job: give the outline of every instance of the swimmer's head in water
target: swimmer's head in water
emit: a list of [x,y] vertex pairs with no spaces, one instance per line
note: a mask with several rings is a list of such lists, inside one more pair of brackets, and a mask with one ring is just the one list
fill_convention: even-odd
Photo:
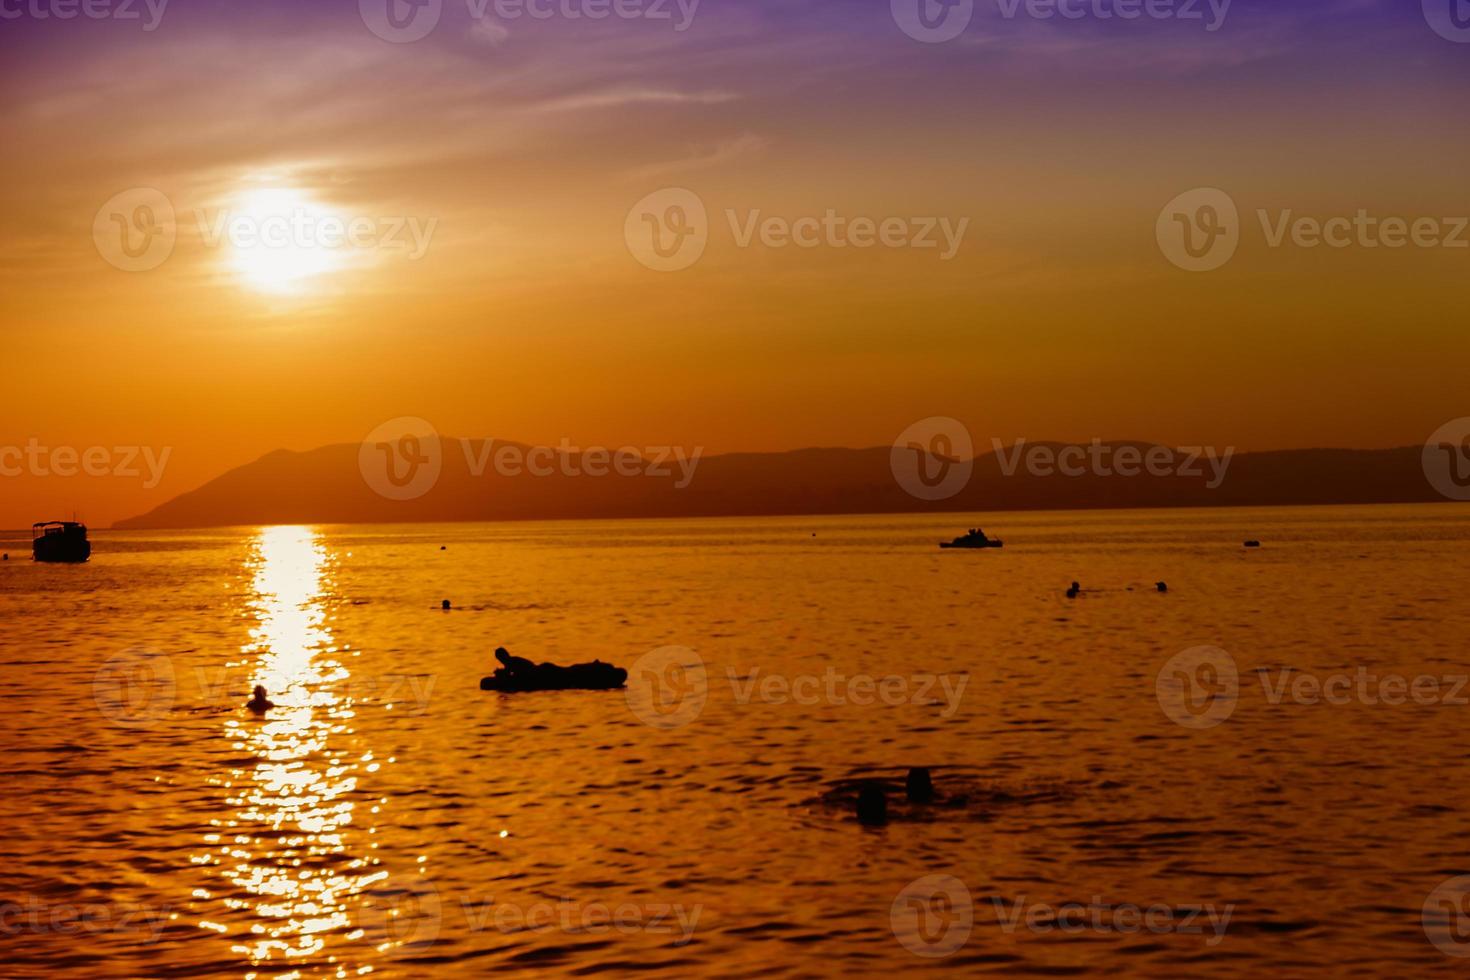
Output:
[[886,795],[881,787],[874,784],[868,783],[860,788],[857,801],[857,817],[860,822],[867,825],[881,825],[887,822],[887,804]]
[[935,794],[929,769],[922,767],[914,767],[908,771],[906,779],[906,795],[909,801],[917,803],[928,803],[934,799]]

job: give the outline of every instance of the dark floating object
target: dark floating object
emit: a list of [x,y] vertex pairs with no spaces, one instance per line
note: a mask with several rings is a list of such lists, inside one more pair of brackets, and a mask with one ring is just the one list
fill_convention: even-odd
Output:
[[1168,586],[1166,582],[1160,581],[1156,583],[1156,588],[1158,592],[1162,593],[1166,593],[1168,590]]
[[452,608],[450,599],[443,599],[441,605],[441,609],[445,610],[449,610]]
[[627,670],[599,661],[565,666],[549,663],[536,664],[526,659],[511,655],[503,648],[496,648],[495,657],[504,666],[495,670],[493,675],[481,678],[480,689],[508,693],[555,690],[607,690],[625,687]]
[[1079,582],[1073,581],[1067,591],[1066,594],[1068,598],[1075,598],[1082,592]]
[[913,803],[931,803],[935,797],[935,793],[930,773],[927,767],[913,767],[907,772],[905,787],[907,799]]
[[266,688],[258,684],[254,689],[252,699],[246,704],[246,708],[258,715],[263,714],[271,708],[275,707],[274,703],[268,700]]
[[447,546],[441,546],[440,550],[442,551],[446,551],[447,550]]
[[8,553],[4,553],[3,555],[0,555],[0,561],[8,561],[9,559]]
[[1260,541],[1252,539],[1244,541],[1244,547],[1249,548],[1257,548],[1261,547]]
[[33,559],[40,562],[75,563],[87,562],[91,553],[91,546],[87,538],[87,529],[83,523],[53,521],[49,522],[38,522],[33,525]]
[[956,538],[949,542],[940,543],[940,549],[974,549],[1001,548],[1005,545],[1001,540],[988,538],[982,529],[971,528],[967,534]]
[[887,823],[887,801],[885,792],[880,786],[869,783],[862,786],[858,795],[856,807],[857,817],[860,823],[870,826],[879,826]]

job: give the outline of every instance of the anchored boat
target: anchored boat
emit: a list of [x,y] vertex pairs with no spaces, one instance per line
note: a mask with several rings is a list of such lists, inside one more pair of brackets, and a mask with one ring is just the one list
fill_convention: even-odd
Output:
[[957,538],[950,542],[940,542],[940,549],[967,549],[1000,548],[1004,546],[1003,541],[988,538],[981,529],[970,529],[966,535]]
[[33,524],[33,559],[40,562],[77,563],[87,562],[92,552],[85,524],[73,522],[52,521]]

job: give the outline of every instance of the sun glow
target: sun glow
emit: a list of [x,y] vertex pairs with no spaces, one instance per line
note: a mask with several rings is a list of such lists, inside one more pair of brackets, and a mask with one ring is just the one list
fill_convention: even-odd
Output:
[[265,188],[245,192],[230,210],[224,231],[228,237],[231,254],[229,264],[241,283],[262,293],[289,294],[304,292],[313,280],[342,266],[344,218],[295,188]]

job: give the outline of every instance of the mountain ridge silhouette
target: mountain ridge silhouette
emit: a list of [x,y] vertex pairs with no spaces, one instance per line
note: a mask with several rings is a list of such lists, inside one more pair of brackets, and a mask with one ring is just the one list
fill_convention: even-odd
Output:
[[[140,515],[114,523],[115,529],[166,529],[268,524],[378,523],[1043,510],[1443,502],[1423,473],[1420,446],[1385,449],[1300,449],[1234,453],[1219,485],[1211,489],[1212,469],[1201,459],[1201,475],[1039,475],[1022,465],[1007,476],[1004,465],[1015,445],[973,457],[971,478],[958,493],[944,500],[926,501],[907,493],[890,467],[891,447],[853,448],[816,447],[774,452],[740,452],[700,457],[686,486],[675,486],[683,474],[671,459],[668,476],[568,475],[569,469],[586,470],[587,452],[568,455],[574,466],[548,476],[499,473],[492,461],[476,476],[470,459],[488,443],[495,451],[512,446],[522,457],[534,447],[524,443],[443,438],[441,472],[431,490],[412,500],[392,500],[374,491],[359,464],[360,443],[340,443],[302,451],[276,450],[231,470]],[[1132,446],[1144,453],[1160,444],[1120,440],[1098,443],[1111,450]],[[1091,444],[1025,442],[1028,452],[1078,445],[1085,453]],[[928,455],[924,465],[941,469],[964,461]]]

